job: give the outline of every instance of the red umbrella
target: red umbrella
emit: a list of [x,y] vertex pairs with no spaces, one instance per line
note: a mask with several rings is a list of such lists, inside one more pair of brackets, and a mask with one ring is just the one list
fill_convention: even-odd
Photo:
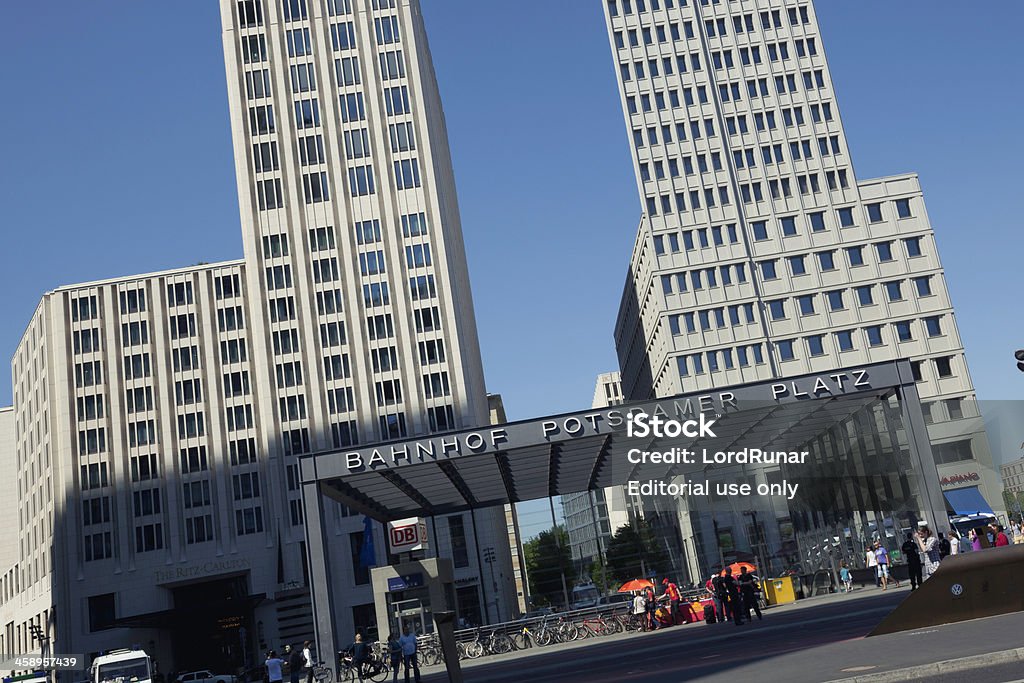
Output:
[[756,566],[748,562],[736,562],[726,567],[731,569],[733,575],[740,575],[742,566],[746,568],[749,573],[756,573]]
[[654,584],[650,581],[645,579],[635,579],[625,583],[619,588],[617,592],[621,593],[641,591],[647,588],[653,588]]

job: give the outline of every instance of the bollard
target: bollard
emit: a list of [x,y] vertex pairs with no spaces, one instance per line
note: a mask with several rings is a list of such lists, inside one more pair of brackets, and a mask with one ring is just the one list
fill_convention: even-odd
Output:
[[454,632],[455,611],[440,611],[433,614],[435,624],[437,628],[439,640],[444,657],[449,683],[463,683],[463,679],[456,644]]

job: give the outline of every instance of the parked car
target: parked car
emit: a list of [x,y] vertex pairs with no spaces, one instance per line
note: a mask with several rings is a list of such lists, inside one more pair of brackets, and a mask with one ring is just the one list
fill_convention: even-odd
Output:
[[197,671],[183,673],[178,675],[177,679],[179,683],[236,683],[236,677],[229,674],[215,674],[208,670],[201,670]]

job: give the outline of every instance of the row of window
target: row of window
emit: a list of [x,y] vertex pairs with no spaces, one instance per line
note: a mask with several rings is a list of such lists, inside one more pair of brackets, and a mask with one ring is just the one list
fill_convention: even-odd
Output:
[[[621,82],[674,75],[677,67],[681,73],[687,73],[686,55],[678,55],[675,59],[668,57],[621,63],[619,64]],[[763,62],[760,46],[755,45],[747,47],[739,47],[738,52],[743,66],[758,65]],[[736,65],[732,50],[711,51],[711,63],[716,70],[732,68]],[[766,51],[771,62],[789,59],[788,42],[782,41],[777,43],[766,43]],[[798,57],[816,56],[818,52],[815,37],[794,40]],[[689,64],[693,71],[700,71],[699,53],[691,53]]]
[[[666,10],[675,8],[676,4],[675,0],[605,0],[610,17],[620,16],[620,4],[622,16],[634,15],[634,3],[636,14],[642,14],[648,11],[648,6],[652,12],[659,11],[663,5]],[[768,10],[759,12],[761,28],[765,30],[783,27],[781,10]],[[803,6],[788,8],[787,14],[790,26],[806,25],[810,23],[807,4]],[[753,14],[749,13],[745,15],[732,15],[734,29],[736,33],[752,32],[754,29]],[[725,36],[725,18],[705,19],[705,28],[709,36]],[[701,6],[718,5],[721,0],[701,0]],[[679,8],[686,6],[688,0],[678,0]]]

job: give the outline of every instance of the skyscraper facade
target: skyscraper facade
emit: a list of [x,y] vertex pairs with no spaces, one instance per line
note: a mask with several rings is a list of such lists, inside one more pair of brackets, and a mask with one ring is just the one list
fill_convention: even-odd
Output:
[[992,506],[1000,507],[999,483],[976,408],[974,392],[936,244],[915,173],[862,181],[856,177],[813,4],[803,0],[604,0],[606,20],[643,212],[615,332],[625,398],[640,399],[831,370],[882,360],[910,358],[941,477],[965,468],[980,472],[980,490]]
[[[221,0],[223,39],[245,259],[63,287],[44,295],[12,360],[14,409],[0,413],[0,446],[13,443],[9,480],[19,487],[7,520],[17,520],[21,543],[1,548],[5,652],[32,652],[43,646],[30,632],[38,625],[52,651],[89,653],[133,643],[148,645],[164,669],[250,666],[264,650],[313,636],[298,458],[311,452],[478,425],[490,422],[444,117],[418,2],[389,0]],[[516,526],[499,507],[432,519],[430,552],[453,559],[459,617],[480,624],[519,613],[512,562]],[[337,541],[320,550],[331,555],[338,634],[375,626],[363,518],[331,502],[327,527]],[[390,562],[384,532],[376,522],[371,527],[377,565]],[[483,548],[495,552],[484,584]]]

